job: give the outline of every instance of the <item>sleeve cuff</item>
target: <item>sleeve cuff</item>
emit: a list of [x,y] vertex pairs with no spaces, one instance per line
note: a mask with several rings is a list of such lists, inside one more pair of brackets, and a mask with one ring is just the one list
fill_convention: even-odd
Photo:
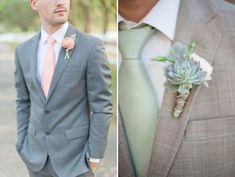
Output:
[[89,161],[95,163],[99,163],[101,159],[89,158]]

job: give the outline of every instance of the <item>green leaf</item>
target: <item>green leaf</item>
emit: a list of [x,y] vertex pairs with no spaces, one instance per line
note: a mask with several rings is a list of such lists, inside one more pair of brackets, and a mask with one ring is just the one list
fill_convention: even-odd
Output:
[[167,90],[172,93],[177,92],[179,88],[179,84],[174,84],[169,82],[165,82],[164,85]]
[[207,81],[204,81],[203,83],[208,89],[209,85]]
[[190,93],[190,89],[188,88],[186,88],[182,85],[181,84],[178,90],[179,93],[182,94],[186,94]]
[[164,62],[168,61],[174,63],[175,61],[175,59],[169,57],[159,56],[160,57],[155,57],[151,59],[154,61]]
[[188,47],[187,50],[186,55],[190,57],[194,51],[194,50],[196,47],[196,42],[193,41]]

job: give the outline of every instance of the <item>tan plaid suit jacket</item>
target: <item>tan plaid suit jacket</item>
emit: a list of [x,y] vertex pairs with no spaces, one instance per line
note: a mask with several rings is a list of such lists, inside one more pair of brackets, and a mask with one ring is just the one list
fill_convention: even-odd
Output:
[[[149,169],[148,177],[235,177],[235,6],[219,0],[181,0],[179,15],[177,21],[175,40],[185,44],[189,44],[194,40],[197,44],[196,53],[208,61],[214,68],[212,75],[212,81],[209,82],[209,88],[202,86],[193,88],[183,113],[180,119],[176,119],[172,118],[172,112],[175,101],[175,94],[165,92],[162,104],[158,118],[158,121]],[[123,127],[121,114],[119,114],[119,177],[134,177],[135,173],[129,152],[125,134]]]

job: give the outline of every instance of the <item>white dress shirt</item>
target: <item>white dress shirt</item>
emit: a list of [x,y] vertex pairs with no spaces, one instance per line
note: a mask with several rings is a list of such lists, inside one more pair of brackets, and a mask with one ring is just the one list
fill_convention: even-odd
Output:
[[[37,58],[37,78],[41,84],[41,82],[42,74],[46,51],[47,49],[47,43],[46,41],[49,35],[50,34],[47,34],[43,28],[42,26],[41,28],[41,34],[39,43],[38,47]],[[54,45],[55,57],[55,61],[57,64],[57,62],[61,48],[61,43],[64,38],[65,35],[69,25],[66,21],[66,23],[54,33],[51,35],[55,41]]]
[[[42,26],[41,29],[41,34],[38,47],[37,58],[37,78],[41,84],[41,82],[43,69],[43,66],[45,58],[45,54],[47,49],[47,45],[46,41],[49,35],[49,34],[45,32],[45,31]],[[66,33],[69,26],[68,22],[65,23],[65,24],[54,33],[51,35],[55,41],[54,45],[55,57],[55,62],[57,63],[60,51],[62,46],[61,45],[62,41],[64,38]],[[100,162],[100,159],[89,158],[90,161],[96,163]]]
[[[146,68],[148,72],[149,76],[154,88],[156,97],[157,103],[160,108],[162,102],[164,90],[164,83],[166,79],[164,73],[164,63],[159,62],[150,60],[151,58],[159,56],[166,56],[171,46],[172,40],[174,39],[177,19],[180,1],[181,0],[159,0],[147,15],[138,23],[133,22],[125,20],[120,14],[117,21],[126,23],[127,28],[130,29],[138,27],[144,24],[147,24],[157,29],[154,35],[146,44],[143,49],[142,56],[143,61]],[[119,67],[122,60],[121,54],[119,50],[119,63],[118,61]]]

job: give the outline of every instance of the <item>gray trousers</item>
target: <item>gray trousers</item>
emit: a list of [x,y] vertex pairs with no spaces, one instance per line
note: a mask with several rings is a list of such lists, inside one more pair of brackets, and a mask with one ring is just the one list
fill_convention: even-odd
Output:
[[[40,171],[36,172],[33,171],[28,168],[29,173],[30,177],[58,177],[58,176],[55,172],[52,166],[49,158],[47,158],[47,160],[44,166]],[[92,171],[89,171],[89,172],[82,174],[76,177],[94,177],[94,175]]]

